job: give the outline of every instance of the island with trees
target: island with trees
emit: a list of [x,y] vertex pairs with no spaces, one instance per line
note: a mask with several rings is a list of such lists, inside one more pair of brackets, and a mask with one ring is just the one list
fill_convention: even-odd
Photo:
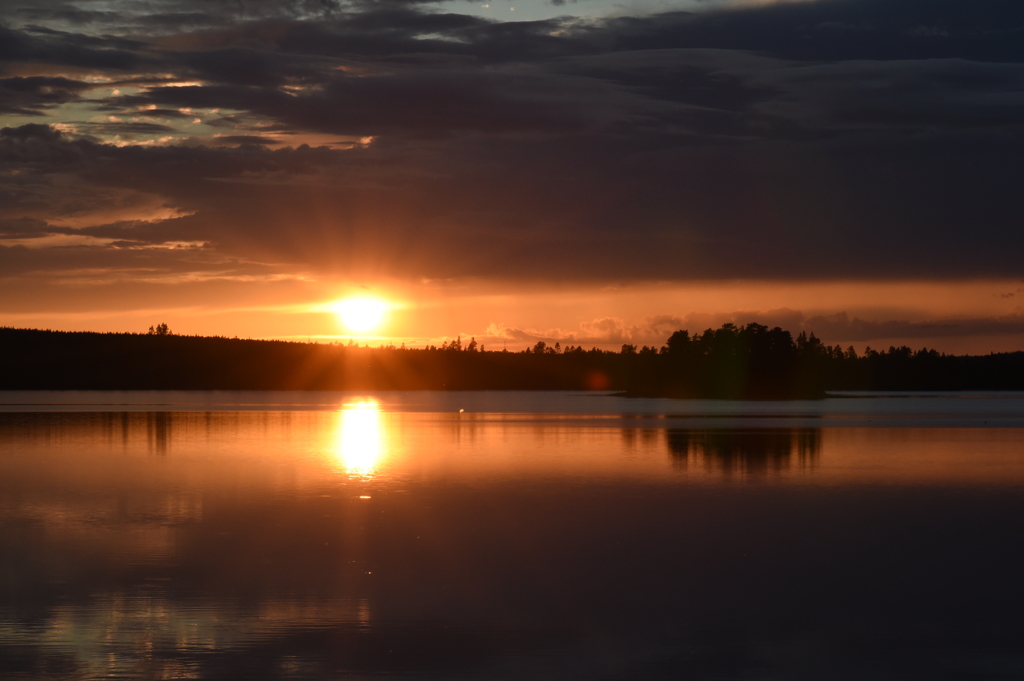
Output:
[[813,333],[794,336],[788,331],[753,323],[742,326],[729,324],[693,335],[683,329],[672,334],[662,347],[624,345],[617,352],[541,341],[524,351],[486,351],[473,340],[460,339],[425,348],[381,347],[176,335],[164,324],[151,327],[148,333],[99,333],[0,328],[0,390],[383,390],[610,390],[636,396],[737,399],[786,399],[822,397],[827,391],[861,390],[890,391],[1024,390],[1024,352],[963,356],[899,347],[857,353],[854,348],[825,345]]

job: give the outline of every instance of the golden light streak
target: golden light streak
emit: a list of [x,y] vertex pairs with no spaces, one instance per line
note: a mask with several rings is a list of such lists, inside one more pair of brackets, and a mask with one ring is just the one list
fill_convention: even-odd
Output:
[[340,421],[335,450],[338,459],[347,474],[362,477],[372,477],[380,465],[382,459],[386,452],[386,436],[379,403],[373,399],[360,399],[343,405],[340,415]]

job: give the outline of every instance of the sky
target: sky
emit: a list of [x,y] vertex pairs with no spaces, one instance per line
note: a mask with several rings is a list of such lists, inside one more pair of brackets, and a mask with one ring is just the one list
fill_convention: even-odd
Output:
[[[829,343],[880,348],[903,344],[958,353],[1024,350],[1024,3],[1014,0],[824,0],[797,2],[686,0],[444,0],[0,0],[0,326],[139,332],[164,321],[176,333],[419,346],[472,335],[489,349],[518,349],[540,341],[614,348],[626,343],[661,345],[671,332],[754,322],[815,333]],[[355,296],[387,302],[382,326],[359,334],[340,323],[336,302]]]

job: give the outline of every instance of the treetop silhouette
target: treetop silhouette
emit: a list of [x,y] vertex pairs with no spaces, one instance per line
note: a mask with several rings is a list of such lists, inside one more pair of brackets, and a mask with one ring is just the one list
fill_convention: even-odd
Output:
[[569,390],[606,389],[639,396],[740,399],[816,398],[831,390],[1024,390],[1024,352],[957,357],[922,348],[890,347],[886,352],[867,348],[862,356],[853,349],[827,345],[810,332],[794,336],[788,331],[755,323],[739,326],[728,324],[696,334],[678,329],[658,348],[625,343],[618,352],[542,341],[520,352],[489,352],[473,338],[464,344],[460,336],[441,345],[418,349],[391,346],[378,348],[176,335],[162,322],[143,334],[105,334],[0,328],[0,389],[324,389]]

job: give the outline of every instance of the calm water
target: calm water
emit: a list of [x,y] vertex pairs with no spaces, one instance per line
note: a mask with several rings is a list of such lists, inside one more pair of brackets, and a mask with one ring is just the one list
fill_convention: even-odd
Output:
[[58,393],[0,393],[0,678],[129,678],[678,679],[1019,679],[1024,670],[1024,395],[846,396],[821,401],[743,403],[630,399],[566,393]]

